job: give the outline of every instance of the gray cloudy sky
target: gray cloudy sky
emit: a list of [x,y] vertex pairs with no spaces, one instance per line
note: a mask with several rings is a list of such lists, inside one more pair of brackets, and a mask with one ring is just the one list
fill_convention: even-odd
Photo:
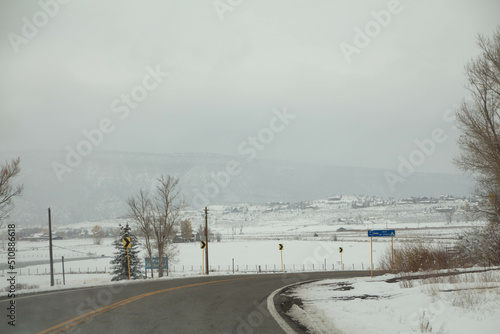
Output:
[[[95,149],[165,153],[188,152],[211,152],[237,156],[250,147],[247,137],[259,134],[275,116],[272,108],[285,109],[296,117],[270,141],[268,131],[260,134],[267,140],[257,157],[327,164],[397,169],[399,156],[408,158],[417,148],[415,141],[431,138],[433,130],[441,127],[446,138],[416,171],[456,173],[451,162],[458,134],[445,114],[466,96],[463,66],[479,52],[475,42],[478,34],[491,35],[500,22],[500,0],[390,1],[208,0],[174,1],[74,0],[8,1],[0,2],[0,120],[0,151],[28,149],[56,149],[63,154],[67,146],[74,148],[85,138],[81,131],[95,129],[103,119],[109,119],[112,127]],[[170,74],[155,81],[148,72],[157,68]],[[136,108],[127,107],[124,96],[133,94],[138,100],[128,102]],[[352,52],[347,58],[341,46]],[[369,37],[358,32],[368,30]]]

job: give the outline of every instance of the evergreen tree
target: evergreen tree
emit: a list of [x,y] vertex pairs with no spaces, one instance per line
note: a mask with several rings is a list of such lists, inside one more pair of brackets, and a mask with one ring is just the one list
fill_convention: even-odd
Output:
[[139,255],[138,247],[139,243],[136,237],[131,233],[131,229],[128,224],[124,227],[120,225],[120,235],[119,239],[115,240],[114,245],[116,249],[115,256],[111,262],[113,271],[112,272],[113,277],[111,281],[128,280],[129,277],[127,258],[127,249],[123,245],[123,238],[127,237],[131,237],[131,246],[128,250],[129,254],[130,268],[130,278],[135,280],[143,278],[142,265]]

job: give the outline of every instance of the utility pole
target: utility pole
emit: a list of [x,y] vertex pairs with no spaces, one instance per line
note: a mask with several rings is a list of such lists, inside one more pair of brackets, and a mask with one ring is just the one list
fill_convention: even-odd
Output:
[[209,275],[209,265],[208,246],[209,242],[208,237],[208,209],[209,208],[205,207],[205,230],[206,244],[205,253],[206,271],[206,275]]
[[54,277],[53,258],[53,252],[52,237],[51,218],[51,210],[52,209],[48,208],[49,228],[49,243],[50,263],[50,270],[51,282],[51,286],[54,286]]

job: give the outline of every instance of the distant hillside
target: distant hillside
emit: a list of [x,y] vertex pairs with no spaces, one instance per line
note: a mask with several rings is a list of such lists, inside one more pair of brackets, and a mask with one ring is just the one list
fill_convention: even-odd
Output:
[[127,213],[126,200],[140,189],[153,190],[156,178],[162,174],[180,177],[183,192],[189,204],[197,207],[214,204],[257,203],[269,201],[288,201],[293,202],[318,199],[337,194],[353,194],[400,198],[414,196],[438,196],[442,194],[451,194],[457,196],[468,196],[474,183],[465,177],[452,175],[417,173],[396,184],[393,191],[389,186],[384,175],[387,171],[376,169],[325,166],[284,161],[261,160],[245,163],[234,157],[210,154],[182,154],[164,155],[110,152],[94,152],[84,159],[82,163],[71,172],[63,174],[63,182],[59,181],[52,167],[54,161],[64,164],[65,156],[63,152],[46,151],[0,152],[0,162],[20,156],[22,160],[22,174],[18,180],[25,185],[25,194],[18,202],[10,220],[22,223],[38,224],[47,222],[47,208],[52,207],[54,224],[97,220],[118,217]]

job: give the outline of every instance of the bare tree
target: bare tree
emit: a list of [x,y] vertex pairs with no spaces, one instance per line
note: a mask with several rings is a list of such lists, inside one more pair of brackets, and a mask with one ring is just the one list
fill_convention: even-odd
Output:
[[447,225],[450,225],[452,223],[454,214],[455,212],[455,210],[451,210],[446,212],[445,213],[445,217]]
[[176,228],[179,224],[181,214],[181,210],[185,207],[185,203],[182,199],[178,187],[179,179],[169,176],[165,177],[161,176],[158,180],[155,197],[150,198],[148,194],[142,191],[134,198],[128,199],[129,211],[129,217],[136,222],[143,238],[149,256],[157,255],[159,262],[159,277],[163,277],[163,272],[162,261],[164,257],[171,260],[175,254],[173,242],[176,232]]
[[[151,201],[148,196],[142,189],[137,196],[129,199],[127,203],[129,207],[129,212],[127,217],[131,219],[135,222],[138,229],[137,237],[141,238],[151,263],[152,263],[153,253],[153,243],[154,239],[153,226],[153,206]],[[154,278],[154,273],[151,269],[151,278]]]
[[188,240],[191,240],[192,238],[193,231],[191,221],[188,219],[184,220],[183,220],[180,225],[181,227],[181,237]]
[[463,102],[457,113],[457,123],[462,132],[458,142],[460,149],[460,155],[455,159],[455,163],[463,170],[474,175],[477,181],[476,192],[483,200],[483,204],[475,209],[479,213],[488,218],[490,222],[500,223],[500,92],[500,27],[498,27],[491,39],[483,36],[478,37],[478,44],[481,50],[481,55],[470,62],[466,67],[467,87],[471,95],[471,99]]
[[154,201],[155,216],[154,220],[153,228],[159,260],[159,277],[163,277],[162,258],[165,256],[169,257],[173,250],[173,242],[176,232],[176,227],[179,223],[181,211],[185,206],[185,202],[181,198],[180,192],[178,188],[179,179],[169,176],[165,179],[162,175],[158,180],[159,184],[157,187],[157,195]]
[[100,245],[104,236],[104,231],[102,227],[98,225],[97,225],[91,230],[94,242],[94,244],[99,245]]
[[1,167],[0,172],[0,227],[1,225],[1,221],[8,217],[11,212],[13,208],[13,198],[17,196],[21,196],[23,191],[23,186],[19,185],[14,187],[12,184],[12,179],[20,173],[20,157],[8,163],[7,161],[6,165]]

